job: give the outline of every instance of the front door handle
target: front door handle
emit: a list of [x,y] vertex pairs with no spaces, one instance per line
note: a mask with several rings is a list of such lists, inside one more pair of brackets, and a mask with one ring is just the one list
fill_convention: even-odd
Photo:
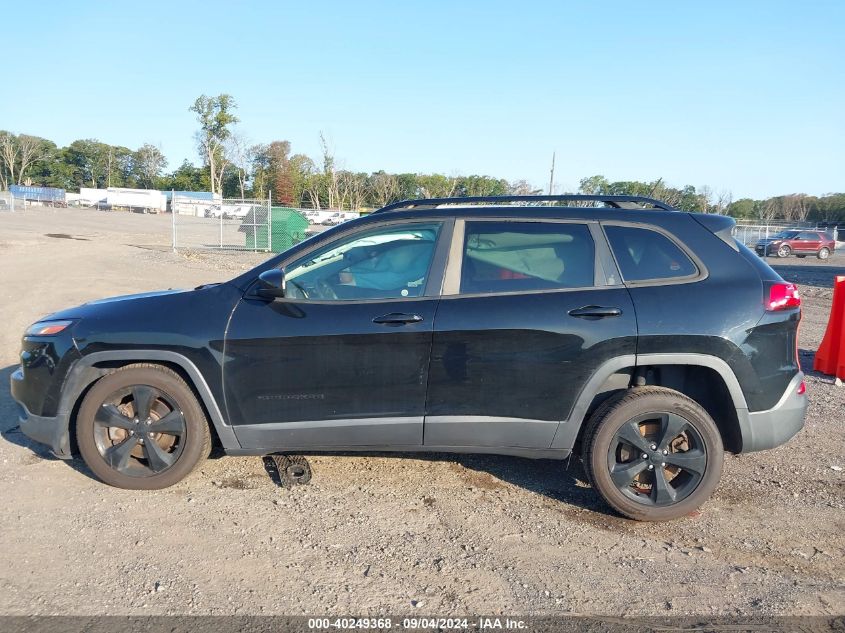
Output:
[[617,316],[622,315],[622,310],[617,307],[608,307],[591,305],[571,310],[567,313],[571,316],[581,318],[593,318],[593,319]]
[[403,325],[413,323],[417,323],[423,321],[422,317],[416,314],[398,313],[390,313],[374,318],[372,323],[388,325]]

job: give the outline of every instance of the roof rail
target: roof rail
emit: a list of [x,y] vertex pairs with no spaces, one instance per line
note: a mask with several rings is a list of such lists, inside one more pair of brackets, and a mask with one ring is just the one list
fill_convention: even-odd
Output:
[[677,211],[670,204],[654,199],[641,196],[615,195],[596,195],[573,194],[569,195],[522,195],[500,196],[481,196],[436,198],[405,200],[387,205],[373,212],[376,213],[401,210],[420,209],[429,209],[449,205],[458,205],[482,203],[492,206],[498,205],[505,206],[509,205],[538,206],[538,203],[575,201],[580,202],[601,202],[612,208],[635,208],[637,204],[649,205],[655,209],[670,211]]

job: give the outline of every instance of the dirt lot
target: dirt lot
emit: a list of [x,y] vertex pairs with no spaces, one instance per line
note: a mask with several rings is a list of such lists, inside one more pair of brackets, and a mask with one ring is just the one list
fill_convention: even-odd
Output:
[[[698,516],[668,524],[639,524],[615,517],[586,484],[580,465],[499,457],[316,457],[313,484],[288,491],[273,486],[259,458],[213,458],[184,483],[156,493],[113,489],[94,481],[81,461],[55,461],[17,430],[16,412],[6,387],[25,327],[50,311],[100,297],[170,287],[185,287],[226,278],[262,259],[254,255],[177,255],[168,251],[170,217],[67,210],[32,209],[0,218],[0,433],[0,614],[282,614],[415,613],[441,615],[477,613],[658,615],[663,614],[845,614],[845,439],[843,432],[845,389],[814,373],[808,379],[811,406],[805,430],[786,446],[768,452],[727,458],[720,488]],[[779,270],[803,288],[805,311],[799,339],[805,368],[810,368],[830,310],[833,274],[845,274],[845,256],[825,261],[789,259]]]

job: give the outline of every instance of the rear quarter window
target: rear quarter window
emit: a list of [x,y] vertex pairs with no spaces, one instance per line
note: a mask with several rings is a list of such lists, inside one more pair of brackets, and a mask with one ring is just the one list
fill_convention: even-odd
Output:
[[698,273],[698,269],[688,256],[671,240],[661,233],[650,229],[626,226],[605,225],[604,229],[625,282],[637,282],[679,279],[693,276]]

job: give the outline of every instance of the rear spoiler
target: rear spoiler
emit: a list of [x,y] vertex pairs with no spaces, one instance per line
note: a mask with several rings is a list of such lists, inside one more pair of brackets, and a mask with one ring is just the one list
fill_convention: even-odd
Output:
[[713,214],[690,214],[697,222],[713,233],[734,250],[740,251],[732,234],[732,230],[736,223],[734,219],[728,216]]

